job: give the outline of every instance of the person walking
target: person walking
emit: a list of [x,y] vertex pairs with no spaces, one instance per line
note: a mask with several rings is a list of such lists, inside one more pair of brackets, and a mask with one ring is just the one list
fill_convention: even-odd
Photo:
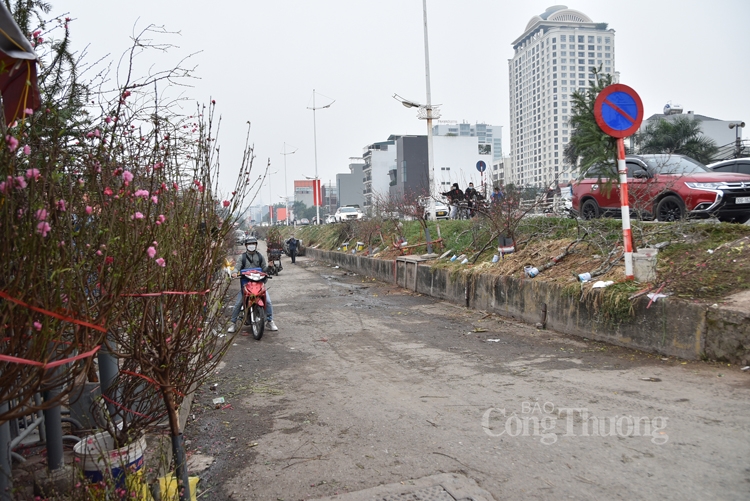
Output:
[[493,204],[496,204],[500,202],[504,196],[499,186],[495,186],[492,194],[491,195],[491,200]]
[[473,217],[475,205],[477,201],[478,195],[477,191],[474,187],[473,183],[471,181],[464,193],[468,208],[470,216]]
[[[243,269],[255,268],[259,268],[266,274],[268,269],[267,263],[264,257],[257,249],[257,239],[254,237],[248,237],[245,241],[246,252],[242,254],[232,275],[235,279]],[[236,331],[236,325],[243,302],[243,292],[241,287],[233,310],[227,333],[233,333]],[[273,320],[273,310],[269,293],[266,288],[265,304],[266,320],[267,318],[266,328],[270,331],[278,331],[278,328]]]
[[296,264],[296,257],[299,244],[299,240],[293,235],[287,240],[287,244],[292,264]]

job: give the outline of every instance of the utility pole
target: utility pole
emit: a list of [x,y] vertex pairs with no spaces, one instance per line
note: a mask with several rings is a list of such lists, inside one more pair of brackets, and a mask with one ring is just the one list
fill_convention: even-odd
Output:
[[[335,100],[328,104],[328,105],[316,108],[315,103],[315,89],[313,89],[313,106],[307,108],[313,111],[314,125],[314,154],[315,172],[313,192],[313,201],[317,200],[316,209],[316,216],[317,224],[320,224],[320,205],[322,201],[320,199],[320,184],[318,180],[317,148],[316,119],[316,110],[328,108],[335,102]],[[315,192],[316,188],[318,192],[316,196]]]

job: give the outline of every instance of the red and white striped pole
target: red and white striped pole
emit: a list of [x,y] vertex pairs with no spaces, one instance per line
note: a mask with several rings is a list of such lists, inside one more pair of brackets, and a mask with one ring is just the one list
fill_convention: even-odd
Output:
[[621,213],[623,232],[623,242],[625,251],[624,255],[626,280],[634,280],[633,263],[632,233],[631,230],[628,193],[627,170],[625,156],[625,147],[623,138],[617,138],[617,145],[618,158],[617,162],[620,183]]

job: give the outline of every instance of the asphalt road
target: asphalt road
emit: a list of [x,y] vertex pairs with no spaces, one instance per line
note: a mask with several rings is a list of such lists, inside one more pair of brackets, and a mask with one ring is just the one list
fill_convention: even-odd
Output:
[[[200,470],[203,499],[282,500],[311,499],[393,483],[449,472],[464,474],[498,499],[605,499],[746,500],[750,492],[750,373],[729,365],[667,359],[534,328],[436,300],[302,258],[294,266],[284,256],[284,270],[269,283],[279,332],[265,334],[260,342],[238,334],[218,373],[197,392],[185,432],[194,470]],[[223,408],[216,409],[212,400],[224,396]]]

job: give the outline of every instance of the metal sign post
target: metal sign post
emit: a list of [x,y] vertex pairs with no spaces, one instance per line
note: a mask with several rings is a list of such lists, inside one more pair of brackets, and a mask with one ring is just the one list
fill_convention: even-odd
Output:
[[484,173],[487,167],[486,163],[481,160],[477,162],[476,167],[479,172],[480,172],[481,176],[482,192],[483,196],[487,197],[486,196],[486,191],[484,179]]
[[634,280],[632,255],[633,251],[628,192],[627,171],[625,156],[624,138],[633,134],[638,130],[643,119],[643,107],[641,99],[633,89],[625,85],[615,84],[606,87],[598,95],[594,105],[594,116],[599,127],[607,134],[617,139],[617,161],[620,186],[621,210],[626,280]]

